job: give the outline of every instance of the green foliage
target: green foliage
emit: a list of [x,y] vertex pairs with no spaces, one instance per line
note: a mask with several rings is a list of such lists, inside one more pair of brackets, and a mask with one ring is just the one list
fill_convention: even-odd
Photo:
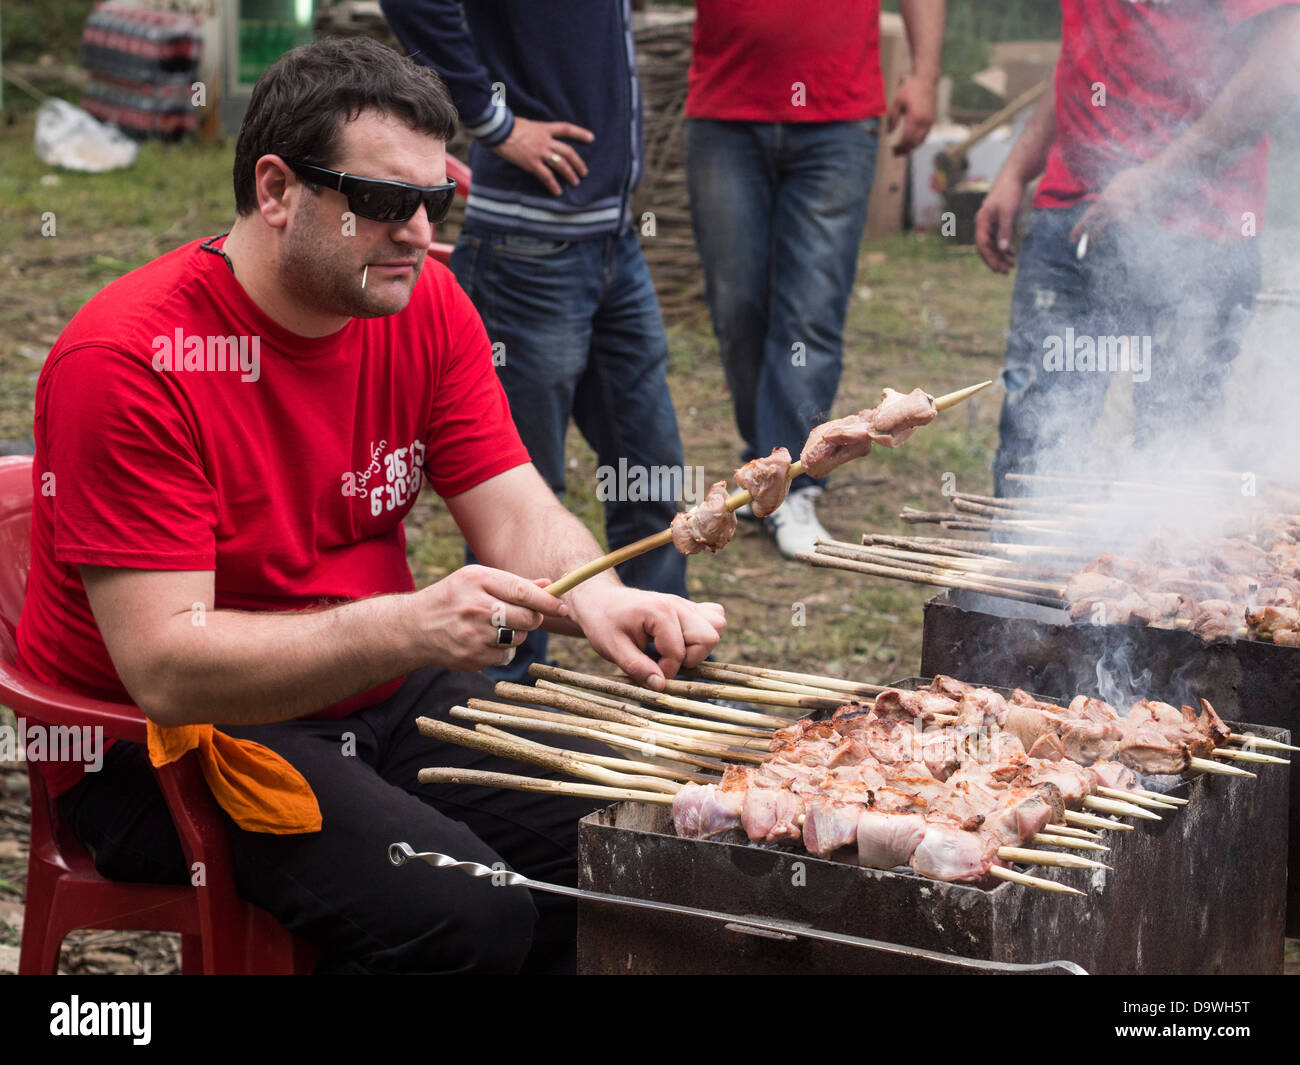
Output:
[[[995,109],[1005,102],[972,82],[971,77],[989,65],[989,44],[1002,41],[1052,39],[1059,37],[1061,28],[1059,0],[948,0],[943,57],[943,72],[953,79],[952,105],[958,108]],[[883,0],[883,10],[898,11],[898,0]]]
[[0,34],[3,38],[3,58],[5,62],[25,63],[34,62],[48,54],[59,62],[74,62],[79,54],[82,27],[93,6],[92,0],[0,0]]

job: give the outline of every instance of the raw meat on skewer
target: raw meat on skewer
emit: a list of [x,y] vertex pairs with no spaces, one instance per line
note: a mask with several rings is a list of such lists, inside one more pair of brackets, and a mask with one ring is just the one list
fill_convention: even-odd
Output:
[[885,388],[879,406],[814,427],[801,453],[802,471],[813,477],[824,477],[832,470],[846,462],[868,454],[873,443],[892,448],[904,443],[916,429],[934,420],[938,413],[933,397],[920,389],[904,394]]
[[779,508],[786,498],[789,484],[789,471],[792,461],[789,451],[783,447],[776,447],[768,457],[754,459],[735,471],[735,479],[740,488],[750,492],[752,498],[751,507],[753,514],[759,518],[765,518]]
[[704,500],[690,511],[679,514],[673,519],[671,527],[673,544],[683,555],[692,555],[707,549],[715,552],[726,546],[734,536],[738,523],[735,515],[726,509],[727,489],[725,480],[711,486]]

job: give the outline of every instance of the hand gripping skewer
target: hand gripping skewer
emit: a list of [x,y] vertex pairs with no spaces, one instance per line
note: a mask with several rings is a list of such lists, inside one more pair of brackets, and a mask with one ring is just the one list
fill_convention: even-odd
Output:
[[[672,532],[670,527],[662,531],[606,554],[571,571],[544,589],[547,593],[558,597],[595,575],[649,551],[669,544],[672,540]],[[978,384],[935,398],[936,410],[943,411],[964,401],[977,392],[992,384],[992,380],[986,380]],[[732,512],[752,501],[751,494],[745,489],[728,496],[725,509]],[[791,481],[802,472],[802,462],[796,461],[791,466],[786,478]]]
[[496,886],[519,887],[600,903],[662,912],[723,923],[727,929],[739,933],[786,940],[809,939],[862,948],[877,952],[985,973],[1022,974],[1089,975],[1074,962],[1059,960],[1030,964],[1000,962],[971,958],[818,929],[773,918],[735,915],[723,912],[599,892],[536,881],[509,870],[491,868],[478,863],[460,861],[439,852],[417,852],[405,841],[391,844],[388,853],[390,862],[397,868],[417,859],[437,868],[453,869],[473,878],[490,878]]

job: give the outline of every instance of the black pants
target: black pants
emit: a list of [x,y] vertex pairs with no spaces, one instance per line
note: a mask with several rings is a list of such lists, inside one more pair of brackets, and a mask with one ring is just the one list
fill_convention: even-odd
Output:
[[[575,885],[577,821],[595,806],[591,801],[457,785],[419,785],[418,769],[438,765],[517,773],[530,771],[513,762],[424,739],[413,723],[418,715],[448,720],[447,708],[473,697],[491,697],[491,685],[483,676],[429,668],[414,672],[389,700],[346,718],[329,721],[297,720],[261,726],[223,726],[221,731],[260,742],[283,756],[304,775],[318,798],[324,821],[321,832],[297,835],[250,833],[229,824],[235,876],[240,895],[273,913],[288,929],[318,944],[326,951],[319,971],[367,973],[573,972],[576,912],[571,899],[493,884],[415,862],[396,869],[387,860],[388,845],[396,841],[491,866],[499,862],[534,879]],[[187,866],[160,789],[140,746],[118,742],[109,750],[103,766],[57,800],[74,834],[91,850],[100,873],[112,879],[166,883],[189,883]]]

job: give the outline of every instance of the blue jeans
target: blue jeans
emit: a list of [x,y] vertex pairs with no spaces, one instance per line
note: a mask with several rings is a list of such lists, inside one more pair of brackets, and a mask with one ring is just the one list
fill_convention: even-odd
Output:
[[[812,123],[757,123],[692,119],[687,127],[687,168],[693,228],[704,270],[705,290],[747,462],[783,445],[797,458],[812,427],[829,417],[842,370],[842,333],[864,227],[877,150],[879,121]],[[819,483],[801,476],[795,488]]]
[[[1142,227],[1114,228],[1091,243],[1082,261],[1068,236],[1087,204],[1034,211],[1026,234],[1014,286],[1003,383],[1007,390],[1000,418],[1000,443],[994,465],[996,494],[1017,494],[1017,482],[1005,480],[1008,472],[1096,472],[1090,459],[1090,441],[1115,372],[1133,373],[1135,448],[1144,464],[1189,459],[1200,448],[1206,465],[1212,461],[1223,411],[1225,383],[1251,316],[1261,277],[1259,246],[1254,238],[1225,243]],[[1087,343],[1100,353],[1116,338],[1131,338],[1129,362],[1107,359],[1107,371],[1083,369]],[[1070,363],[1055,356],[1069,346]]]
[[[681,471],[684,457],[667,379],[668,347],[658,303],[636,233],[582,241],[556,241],[465,226],[452,253],[451,268],[480,313],[499,358],[498,372],[523,442],[544,479],[561,499],[566,485],[565,437],[570,416],[594,451],[600,467],[673,467]],[[676,499],[633,501],[617,490],[604,503],[608,548],[615,549],[668,527],[677,511]],[[684,555],[663,547],[618,566],[619,578],[632,587],[686,596]],[[512,665],[486,671],[495,680],[525,681],[528,664],[546,659],[547,634],[535,631],[521,647]]]

